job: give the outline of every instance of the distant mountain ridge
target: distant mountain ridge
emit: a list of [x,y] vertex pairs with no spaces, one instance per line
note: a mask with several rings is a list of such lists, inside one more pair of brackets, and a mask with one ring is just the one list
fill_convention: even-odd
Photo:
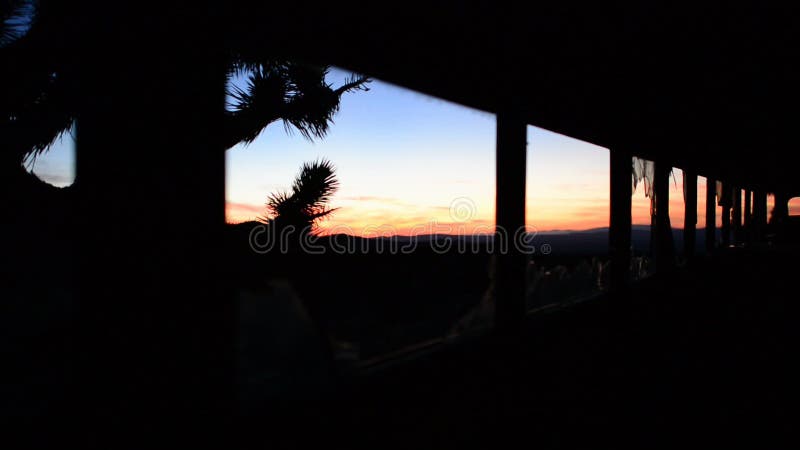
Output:
[[[608,253],[608,227],[602,227],[584,230],[553,230],[529,233],[530,239],[529,243],[539,251],[545,248],[553,255],[604,255]],[[399,244],[406,244],[414,242],[422,246],[429,244],[446,244],[449,240],[452,244],[461,243],[465,245],[479,247],[486,244],[494,237],[490,234],[470,235],[425,234],[412,236],[406,235],[399,235],[372,237],[367,237],[344,234],[320,235],[318,243],[322,244],[327,243],[340,245],[345,242],[363,243],[369,248],[369,242],[386,241],[393,241]],[[633,225],[631,231],[632,246],[634,253],[641,253],[648,252],[650,247],[650,225]],[[683,229],[673,228],[673,237],[676,249],[679,253],[683,246]],[[696,233],[696,248],[701,249],[705,247],[705,228],[699,228]],[[251,230],[258,222],[246,222],[230,226],[242,230]]]

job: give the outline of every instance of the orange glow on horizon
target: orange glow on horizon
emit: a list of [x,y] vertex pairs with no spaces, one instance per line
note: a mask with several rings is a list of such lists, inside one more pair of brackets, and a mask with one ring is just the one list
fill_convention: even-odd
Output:
[[[338,211],[319,223],[320,234],[347,234],[361,236],[448,234],[460,235],[494,233],[494,192],[488,192],[482,199],[471,200],[466,211],[459,217],[453,203],[412,204],[395,198],[364,196],[334,198],[332,205]],[[601,179],[593,186],[577,186],[570,190],[560,186],[537,195],[528,194],[526,211],[526,229],[531,232],[536,231],[572,230],[576,231],[607,227],[609,223],[608,179]],[[670,220],[673,228],[684,228],[684,218],[683,179],[680,171],[676,170],[674,181],[670,178]],[[226,205],[226,222],[237,223],[254,220],[265,213],[264,206],[229,201]],[[632,225],[650,225],[650,200],[644,196],[643,186],[638,186],[632,197]],[[698,176],[697,203],[697,229],[705,228],[705,178]],[[718,226],[722,219],[717,207],[716,219]]]
[[[319,230],[321,235],[334,234],[345,234],[368,237],[398,235],[451,234],[458,235],[494,233],[494,202],[471,203],[470,208],[461,215],[451,205],[412,205],[393,199],[374,197],[344,198],[333,202],[332,207],[339,209],[329,217],[319,222]],[[263,207],[229,202],[226,208],[227,223],[239,223],[254,220],[265,212]]]
[[[318,224],[320,234],[344,234],[360,236],[372,236],[445,234],[460,235],[493,233],[495,221],[495,194],[492,180],[460,179],[456,182],[433,177],[425,186],[396,187],[393,183],[376,184],[368,189],[366,185],[355,186],[334,196],[330,207],[338,209],[330,216]],[[560,167],[551,160],[529,169],[526,191],[526,229],[530,232],[577,231],[609,227],[609,173],[604,154],[592,149],[587,154],[597,157],[594,165],[576,173]],[[684,227],[683,173],[678,169],[674,169],[674,176],[669,179],[669,202],[671,226],[679,230]],[[228,223],[251,221],[265,214],[264,206],[241,202],[228,202],[226,206],[226,219]],[[632,225],[650,225],[650,199],[644,196],[644,186],[640,184],[632,194]],[[706,178],[699,176],[697,190],[697,229],[705,228]],[[717,206],[716,215],[717,226],[721,224],[721,209]],[[368,190],[378,195],[356,195]],[[565,174],[574,174],[573,178],[565,179]]]
[[788,206],[789,211],[789,215],[800,215],[800,197],[795,197],[790,200]]

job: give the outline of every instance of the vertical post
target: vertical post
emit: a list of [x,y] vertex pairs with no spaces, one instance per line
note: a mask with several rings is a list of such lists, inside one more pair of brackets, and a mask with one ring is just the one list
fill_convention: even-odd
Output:
[[765,238],[767,218],[767,195],[765,191],[761,189],[757,189],[753,191],[753,212],[751,221],[753,229],[753,234],[755,242],[762,242]]
[[709,177],[707,177],[706,192],[706,206],[705,215],[706,219],[705,240],[705,246],[708,253],[712,253],[716,245],[716,181]]
[[726,183],[721,183],[720,198],[719,204],[722,208],[721,227],[721,244],[723,248],[730,246],[731,216],[732,194],[732,188]]
[[[212,50],[218,45],[213,15],[166,7],[153,17],[113,15],[91,24],[82,51],[82,90],[78,107],[76,183],[78,199],[78,294],[79,307],[77,347],[78,400],[86,416],[80,419],[81,430],[99,447],[139,448],[151,444],[154,435],[165,447],[221,448],[230,437],[224,426],[233,414],[235,353],[234,330],[235,307],[228,295],[223,270],[225,164],[221,128],[224,116],[225,70],[224,52]],[[143,35],[137,31],[140,23],[147,23],[149,31]],[[135,33],[142,39],[128,39]]]
[[774,207],[771,216],[770,223],[772,227],[772,231],[775,236],[776,242],[782,242],[785,240],[786,222],[788,219],[788,206],[789,196],[783,190],[777,190],[774,195]]
[[736,186],[733,191],[733,199],[732,222],[734,244],[740,244],[742,240],[742,190]]
[[520,331],[525,315],[526,256],[516,243],[521,233],[525,233],[525,201],[527,137],[527,125],[521,114],[514,109],[498,112],[497,119],[496,163],[496,233],[495,237],[496,267],[495,293],[496,297],[495,328],[500,334],[513,335]]
[[785,221],[788,216],[788,209],[789,195],[782,191],[776,191],[774,197],[774,201],[773,220],[778,223]]
[[696,247],[697,208],[697,173],[690,169],[684,169],[685,212],[684,217],[684,257],[688,260],[694,256]]
[[655,263],[657,272],[669,272],[675,265],[674,249],[669,214],[669,178],[671,170],[671,166],[661,161],[656,161],[654,171],[654,188],[656,205],[655,210]]
[[611,272],[610,289],[618,294],[627,290],[630,278],[631,242],[631,227],[632,219],[631,214],[632,180],[632,154],[619,150],[610,150],[610,207],[609,246],[611,262]]
[[744,205],[743,209],[744,221],[744,235],[745,241],[748,245],[753,242],[752,212],[752,191],[747,188],[744,192]]

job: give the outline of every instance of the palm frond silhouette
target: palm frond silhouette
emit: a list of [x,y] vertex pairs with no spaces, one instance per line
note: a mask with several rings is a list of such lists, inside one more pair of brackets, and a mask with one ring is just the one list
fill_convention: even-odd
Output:
[[[81,81],[76,79],[78,62],[65,55],[57,58],[47,52],[61,48],[59,42],[74,39],[75,30],[67,25],[72,22],[80,22],[80,8],[70,8],[69,3],[52,0],[0,0],[0,66],[11,68],[0,72],[0,152],[0,168],[15,171],[27,160],[47,151],[60,136],[72,129],[77,113]],[[229,105],[225,112],[222,141],[227,149],[240,143],[249,144],[270,124],[281,120],[288,132],[298,132],[307,139],[319,139],[326,135],[339,108],[342,95],[349,92],[368,89],[369,78],[354,73],[339,86],[334,86],[325,81],[330,69],[327,65],[319,67],[265,56],[245,42],[232,40],[226,50],[230,56],[226,76],[245,75],[247,81],[244,87],[228,86]]]
[[348,92],[368,89],[367,84],[370,80],[360,75],[352,75],[340,86],[336,88],[326,82],[325,78],[329,71],[329,67],[318,67],[286,61],[263,61],[256,63],[234,64],[229,75],[248,73],[245,87],[230,86],[229,91],[230,100],[226,117],[226,135],[224,141],[227,149],[239,143],[249,144],[271,123],[282,120],[287,133],[298,131],[305,139],[323,138],[327,133],[335,115],[339,108],[342,95]]
[[0,0],[0,47],[4,47],[23,36],[29,27],[32,20],[32,16],[34,8],[34,0]]
[[266,204],[266,214],[258,218],[259,222],[276,227],[281,230],[292,225],[298,231],[305,234],[313,232],[319,221],[334,212],[337,208],[330,208],[328,204],[332,196],[338,189],[339,183],[335,173],[335,167],[330,161],[323,159],[304,164],[292,185],[290,192],[279,192],[269,195]]

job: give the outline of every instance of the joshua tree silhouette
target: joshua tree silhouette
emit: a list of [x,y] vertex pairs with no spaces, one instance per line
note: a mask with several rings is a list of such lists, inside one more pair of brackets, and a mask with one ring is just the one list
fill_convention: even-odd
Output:
[[327,205],[331,197],[340,186],[335,174],[335,168],[330,161],[323,159],[304,164],[293,183],[290,192],[278,192],[270,195],[267,200],[266,207],[266,214],[258,218],[260,222],[276,227],[281,230],[291,226],[303,234],[311,233],[319,221],[334,212],[336,208],[331,209]]
[[[20,173],[22,163],[46,151],[59,136],[71,129],[76,119],[80,102],[80,61],[64,48],[78,42],[77,31],[68,23],[80,23],[81,10],[53,0],[0,0],[0,66],[10,68],[0,72],[0,168],[5,174]],[[223,141],[226,149],[241,143],[251,143],[268,125],[281,120],[288,131],[295,130],[308,139],[321,138],[325,136],[339,107],[341,96],[350,91],[367,90],[368,77],[353,75],[336,88],[324,80],[330,68],[272,58],[232,40],[225,50],[228,56],[227,77],[246,76],[245,87],[237,87],[228,82],[228,97],[231,101],[226,110]]]

